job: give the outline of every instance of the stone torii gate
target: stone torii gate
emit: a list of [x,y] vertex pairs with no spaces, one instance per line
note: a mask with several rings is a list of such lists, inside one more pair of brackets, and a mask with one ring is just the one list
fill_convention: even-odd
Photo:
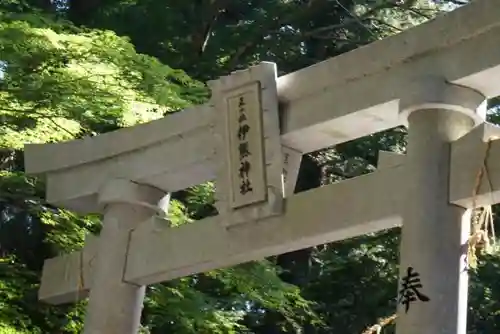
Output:
[[[90,296],[84,334],[136,334],[146,285],[320,244],[353,237],[402,225],[397,334],[464,334],[466,329],[467,297],[467,275],[464,250],[469,232],[470,208],[500,202],[500,140],[487,142],[500,132],[498,128],[485,122],[486,99],[500,95],[500,50],[494,46],[500,43],[500,21],[498,17],[498,0],[476,0],[470,4],[405,32],[278,78],[274,64],[264,63],[209,83],[213,93],[211,102],[152,122],[85,139],[56,144],[26,146],[26,172],[47,177],[47,201],[80,213],[101,212],[105,215],[100,237],[88,237],[84,250],[46,260],[39,297],[48,303],[59,304]],[[406,156],[381,153],[378,171],[292,196],[301,155],[401,125],[408,125],[409,136]],[[216,179],[219,215],[175,228],[170,227],[161,211],[166,194]],[[489,145],[489,182],[484,179],[473,196],[476,178]]]

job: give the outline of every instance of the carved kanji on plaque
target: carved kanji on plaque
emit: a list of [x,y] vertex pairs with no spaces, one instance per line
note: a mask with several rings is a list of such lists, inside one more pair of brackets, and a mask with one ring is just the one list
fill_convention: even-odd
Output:
[[232,208],[236,208],[259,202],[266,201],[265,184],[264,158],[262,136],[262,125],[260,109],[261,105],[259,92],[260,88],[259,83],[253,83],[236,90],[227,100],[228,113],[227,116],[227,130],[230,148],[229,153],[229,164],[231,176],[230,199],[230,204]]

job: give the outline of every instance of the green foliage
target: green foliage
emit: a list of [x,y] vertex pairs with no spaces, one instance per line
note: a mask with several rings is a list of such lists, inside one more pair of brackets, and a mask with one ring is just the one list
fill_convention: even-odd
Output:
[[[4,146],[11,147],[27,141],[60,141],[79,135],[107,131],[160,117],[163,113],[185,107],[194,101],[199,102],[206,92],[204,87],[188,78],[182,71],[172,69],[151,57],[135,53],[133,46],[126,40],[109,31],[69,29],[67,22],[58,23],[38,14],[18,14],[2,13],[0,27],[0,59],[4,65],[0,88],[0,102],[2,109],[3,126],[0,130],[3,134],[2,141]],[[40,138],[42,132],[45,136]]]
[[0,333],[5,334],[24,334],[27,332],[21,332],[12,327],[8,326],[4,324],[0,324]]
[[266,260],[261,262],[249,263],[222,270],[218,270],[205,274],[209,277],[220,280],[226,288],[233,290],[245,299],[241,300],[246,304],[250,303],[254,307],[276,310],[292,325],[297,328],[301,328],[297,320],[303,320],[306,316],[315,317],[310,308],[313,304],[303,298],[298,287],[288,284],[282,281],[279,276],[279,269]]
[[160,284],[149,287],[148,292],[148,299],[146,303],[145,312],[148,316],[147,319],[152,333],[174,332],[179,333],[237,333],[237,330],[242,327],[238,323],[242,316],[241,312],[237,311],[220,309],[216,298],[213,298],[192,287],[197,279],[192,278],[182,278],[166,284]]
[[70,310],[66,307],[60,307],[56,309],[37,302],[37,291],[39,278],[36,273],[26,267],[18,262],[12,257],[0,259],[0,330],[6,329],[15,333],[31,333],[38,334],[53,333],[59,330],[63,333],[79,333],[81,329],[81,318],[76,322],[72,319],[75,311]]
[[[151,0],[108,0],[96,6],[74,6],[75,12],[70,11],[70,16],[88,26],[110,29],[121,35],[129,36],[138,50],[157,57],[164,62],[185,70],[194,77],[203,80],[265,60],[277,62],[280,72],[289,72],[350,50],[366,43],[397,32],[434,15],[438,7],[433,1],[427,0],[397,2],[392,0],[371,1],[344,0],[340,1],[324,0],[294,0],[290,1],[276,0],[261,1],[257,0],[173,1]],[[141,22],[141,24],[129,24],[129,22]]]

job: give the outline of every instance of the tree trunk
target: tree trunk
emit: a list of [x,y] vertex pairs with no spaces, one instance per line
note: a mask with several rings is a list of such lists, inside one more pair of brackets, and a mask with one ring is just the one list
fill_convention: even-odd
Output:
[[78,25],[79,24],[88,24],[91,20],[92,15],[95,13],[101,3],[101,0],[69,0],[68,18],[73,22]]

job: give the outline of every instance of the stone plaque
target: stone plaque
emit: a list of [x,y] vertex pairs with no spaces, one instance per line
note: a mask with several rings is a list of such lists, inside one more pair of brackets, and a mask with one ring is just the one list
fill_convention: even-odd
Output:
[[216,184],[216,205],[218,212],[222,217],[221,224],[229,227],[282,214],[284,209],[283,159],[278,109],[278,100],[276,79],[278,74],[274,63],[262,63],[245,70],[237,71],[208,83],[212,90],[212,105],[215,110],[213,133],[217,148],[214,159],[217,163]]

